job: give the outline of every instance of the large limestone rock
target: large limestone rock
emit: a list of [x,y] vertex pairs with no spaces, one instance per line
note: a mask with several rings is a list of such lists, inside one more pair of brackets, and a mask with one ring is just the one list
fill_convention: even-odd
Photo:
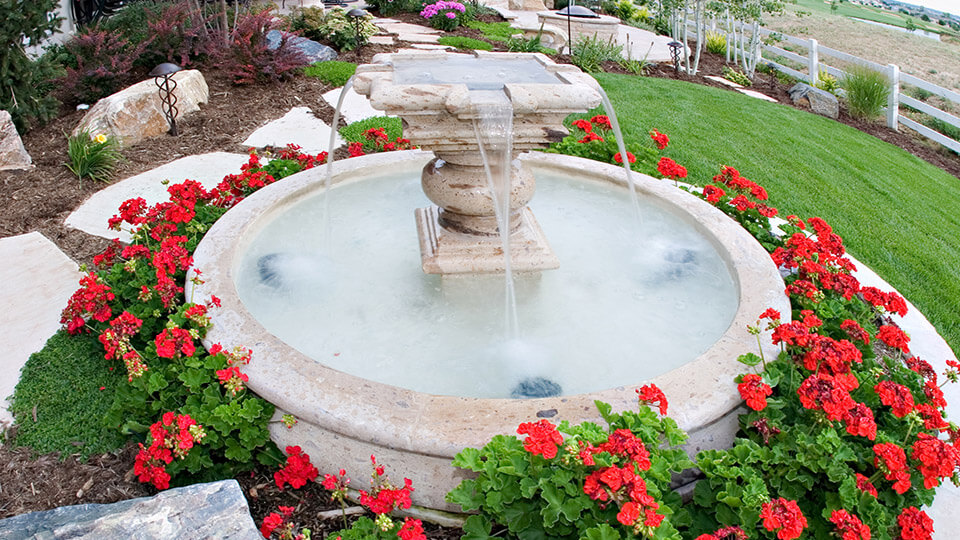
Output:
[[184,540],[216,538],[220,539],[243,540],[262,539],[249,513],[249,509],[240,487],[235,480],[222,481],[166,490],[153,497],[138,498],[111,504],[88,504],[63,507],[48,511],[34,512],[0,520],[0,537],[9,540],[23,540],[41,538],[98,540],[124,538],[166,538]]
[[32,162],[31,158],[25,149],[10,115],[8,111],[0,110],[0,170],[22,170],[32,168]]
[[822,89],[814,87],[804,83],[798,83],[791,88],[788,92],[792,100],[795,105],[802,105],[808,103],[814,113],[829,117],[834,119],[838,118],[839,112],[839,103],[836,96]]
[[[162,111],[158,89],[153,78],[136,84],[98,101],[87,113],[73,132],[74,136],[84,129],[93,135],[102,133],[115,136],[125,148],[148,138],[169,132],[169,124]],[[208,86],[199,70],[184,70],[171,76],[177,83],[174,93],[177,99],[178,121],[187,115],[198,110],[200,103],[207,103],[209,98]]]

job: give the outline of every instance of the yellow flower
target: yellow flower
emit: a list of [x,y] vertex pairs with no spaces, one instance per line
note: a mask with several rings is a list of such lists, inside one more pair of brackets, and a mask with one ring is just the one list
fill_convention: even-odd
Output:
[[101,144],[106,142],[107,140],[107,136],[101,133],[96,136],[95,139],[96,142]]

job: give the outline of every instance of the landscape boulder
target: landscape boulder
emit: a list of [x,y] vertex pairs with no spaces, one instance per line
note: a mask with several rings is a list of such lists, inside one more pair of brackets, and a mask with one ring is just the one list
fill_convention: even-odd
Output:
[[822,89],[814,87],[804,83],[798,83],[791,88],[788,92],[792,100],[795,105],[804,105],[808,104],[814,113],[834,119],[838,118],[839,114],[839,103],[837,97],[831,93]]
[[119,538],[165,538],[185,540],[214,538],[236,540],[253,540],[262,538],[251,517],[242,490],[235,479],[165,490],[155,496],[132,499],[111,504],[88,504],[62,507],[47,511],[33,512],[0,520],[0,537],[9,540],[21,540],[41,538],[101,540]]
[[283,37],[286,34],[289,45],[303,54],[306,58],[308,63],[313,63],[337,59],[337,52],[332,48],[306,38],[290,34],[276,30],[270,30],[266,36],[268,46],[271,50],[275,50],[280,47]]
[[24,146],[10,115],[6,110],[0,110],[0,170],[22,170],[32,168],[32,161]]
[[[90,109],[72,133],[76,135],[85,130],[93,136],[100,134],[114,135],[123,147],[131,146],[147,138],[167,133],[171,128],[161,108],[161,102],[157,86],[153,78],[131,86],[114,94],[101,99]],[[201,103],[207,103],[209,98],[209,89],[202,74],[197,70],[185,70],[176,73],[170,77],[178,84],[172,94],[176,97],[177,121],[198,110]]]

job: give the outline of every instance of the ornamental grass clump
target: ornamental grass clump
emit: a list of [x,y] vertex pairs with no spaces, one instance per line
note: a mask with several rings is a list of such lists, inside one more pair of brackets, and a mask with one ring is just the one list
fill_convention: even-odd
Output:
[[619,61],[622,57],[623,46],[617,44],[612,40],[604,40],[595,35],[581,38],[573,44],[570,61],[585,72],[592,73],[603,71],[603,63],[610,61]]
[[110,180],[116,165],[122,157],[117,139],[111,135],[100,134],[93,136],[85,129],[74,135],[68,137],[68,156],[70,160],[65,166],[78,177],[81,181],[85,178],[105,182]]
[[435,3],[425,5],[420,15],[428,20],[431,27],[446,31],[451,31],[457,28],[465,18],[466,7],[461,3],[454,1],[441,0]]
[[849,67],[840,82],[840,86],[846,91],[845,99],[850,115],[858,118],[871,119],[880,116],[886,104],[891,91],[888,79],[885,74],[863,66],[856,65]]

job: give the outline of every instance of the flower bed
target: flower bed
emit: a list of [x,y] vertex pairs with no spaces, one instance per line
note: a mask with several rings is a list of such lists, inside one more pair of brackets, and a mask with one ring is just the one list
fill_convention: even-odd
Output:
[[[933,501],[933,490],[943,479],[956,477],[958,428],[944,421],[940,376],[924,360],[909,356],[909,338],[889,321],[886,314],[907,312],[902,297],[858,284],[840,238],[823,219],[790,217],[775,235],[769,221],[778,212],[765,204],[766,190],[725,166],[699,196],[735,218],[767,248],[775,262],[790,273],[786,280],[793,311],[790,323],[772,309],[760,314],[752,333],[781,347],[778,359],[748,353],[739,360],[756,371],[738,376],[738,388],[749,410],[740,418],[741,432],[732,449],[702,451],[693,464],[705,474],[687,505],[668,487],[671,475],[692,465],[676,446],[686,437],[666,415],[668,399],[653,386],[643,388],[639,412],[616,412],[597,402],[607,428],[588,423],[554,426],[546,420],[519,425],[527,440],[498,435],[483,450],[465,449],[453,464],[479,474],[449,494],[450,501],[480,513],[466,521],[465,533],[483,539],[498,525],[519,536],[622,538],[638,535],[660,538],[792,538],[838,534],[846,538],[928,538],[933,526],[920,507]],[[124,362],[129,381],[110,416],[115,425],[149,441],[135,461],[138,477],[160,489],[193,480],[230,476],[258,462],[279,464],[283,458],[265,434],[273,406],[246,391],[242,366],[251,360],[247,351],[203,350],[194,344],[209,328],[209,312],[218,302],[194,303],[182,297],[181,281],[192,264],[191,251],[212,223],[239,200],[279,177],[325,162],[325,155],[305,156],[291,148],[264,166],[254,154],[239,175],[229,175],[210,193],[190,180],[169,187],[170,200],[148,208],[142,198],[125,202],[110,225],[135,227],[132,246],[112,245],[95,263],[64,312],[63,322],[71,332],[96,332],[108,358]],[[384,533],[402,538],[423,537],[415,522],[396,523],[380,518],[357,522],[344,538]],[[276,482],[294,488],[318,477],[306,456],[292,446]],[[386,516],[386,506],[376,504],[380,493],[397,493],[397,488],[377,480],[383,473],[374,463],[376,487],[360,500],[378,516]],[[264,525],[264,534],[293,534],[292,511],[284,508]],[[327,474],[323,481],[335,495],[343,490],[347,479]],[[657,167],[665,177],[680,177],[681,166],[661,160]],[[943,379],[956,381],[960,365],[952,362]],[[655,146],[666,145],[663,134],[650,133]]]

